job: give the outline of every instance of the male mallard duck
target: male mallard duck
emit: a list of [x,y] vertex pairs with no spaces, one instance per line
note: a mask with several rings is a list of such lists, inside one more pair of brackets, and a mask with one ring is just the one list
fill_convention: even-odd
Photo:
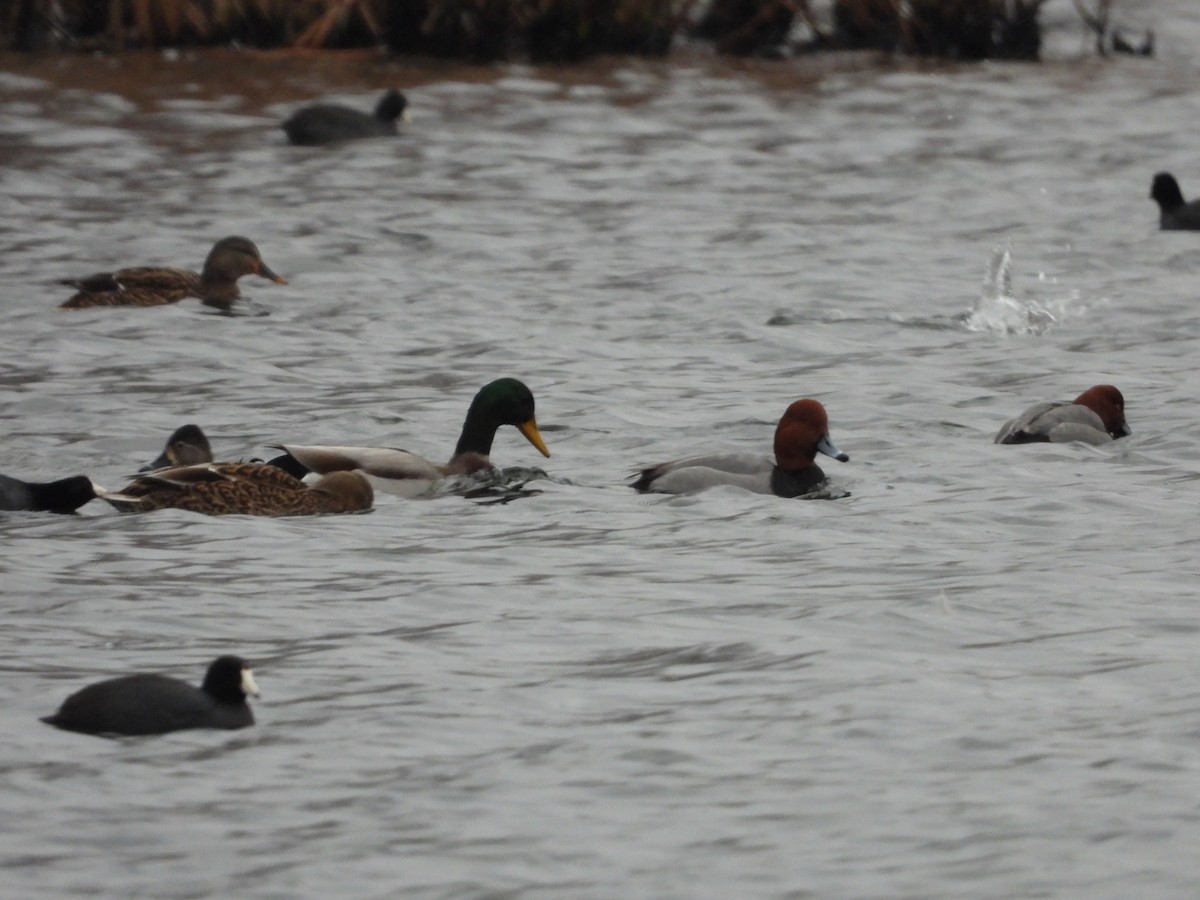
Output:
[[66,279],[60,283],[76,288],[77,293],[62,304],[60,308],[79,309],[100,306],[153,306],[174,303],[186,297],[197,297],[206,305],[228,310],[240,295],[236,281],[244,275],[255,274],[279,284],[288,283],[264,264],[257,247],[249,239],[233,236],[218,241],[208,255],[200,274],[187,270],[163,267],[140,267],[128,268],[109,273],[99,273],[80,279]]
[[1158,203],[1160,210],[1160,230],[1200,230],[1200,201],[1185,202],[1180,186],[1173,175],[1164,172],[1154,175],[1150,197]]
[[829,437],[827,413],[822,404],[814,399],[802,399],[790,404],[777,426],[774,439],[775,460],[753,454],[737,453],[693,456],[642,469],[631,486],[642,492],[687,493],[720,485],[734,485],[753,492],[791,498],[814,492],[826,482],[824,472],[813,462],[817,452],[823,453],[844,463],[850,457],[833,445]]
[[246,699],[247,695],[260,696],[250,666],[237,656],[221,656],[211,663],[199,689],[178,679],[156,674],[140,674],[114,678],[88,685],[67,698],[56,713],[41,720],[62,729],[90,734],[149,735],[196,728],[240,729],[254,724],[254,717]]
[[378,103],[373,114],[369,115],[341,104],[318,104],[307,106],[297,111],[282,124],[290,142],[295,145],[314,146],[339,141],[393,135],[398,133],[396,121],[408,122],[407,101],[402,92],[392,89],[385,93]]
[[97,496],[95,485],[86,477],[81,475],[44,483],[26,482],[0,474],[0,511],[42,511],[58,513],[72,513]]
[[366,447],[278,445],[287,454],[271,462],[297,474],[304,474],[305,470],[321,473],[355,469],[370,475],[376,487],[408,498],[423,493],[437,480],[454,475],[469,475],[494,468],[489,457],[496,432],[502,425],[514,425],[545,458],[551,456],[536,427],[534,395],[524,383],[512,378],[502,378],[485,385],[475,396],[468,410],[453,457],[444,465],[438,465],[412,453],[399,449]]
[[1097,385],[1088,389],[1072,401],[1043,402],[1030,407],[1017,417],[1005,423],[996,436],[994,444],[1019,444],[1037,442],[1052,442],[1059,443],[1078,441],[1094,445],[1107,443],[1132,433],[1125,419],[1123,395],[1116,387],[1109,385]]
[[138,512],[169,508],[180,509],[213,515],[235,514],[269,516],[291,516],[364,511],[372,507],[374,490],[362,474],[350,471],[336,472],[307,485],[276,466],[262,463],[210,463],[164,469],[141,475],[118,493],[99,491],[97,495],[122,511]]
[[138,471],[144,472],[174,466],[185,466],[213,462],[214,458],[207,438],[203,431],[194,423],[177,428],[168,439],[163,451],[157,458]]

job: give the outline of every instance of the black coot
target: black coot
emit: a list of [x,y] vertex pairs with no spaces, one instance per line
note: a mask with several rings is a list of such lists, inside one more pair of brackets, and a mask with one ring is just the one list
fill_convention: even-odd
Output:
[[237,656],[221,656],[209,666],[202,686],[198,688],[177,679],[155,674],[143,674],[120,677],[92,684],[69,696],[56,714],[41,719],[62,729],[93,734],[136,735],[162,734],[176,730],[198,728],[237,729],[253,725],[254,717],[246,701],[247,694],[258,697],[258,690],[247,662]]
[[81,475],[44,483],[26,482],[0,474],[0,511],[45,511],[59,513],[71,513],[96,497],[94,485],[87,477]]
[[347,140],[394,135],[398,133],[397,118],[406,121],[407,100],[401,92],[391,89],[383,96],[371,115],[340,104],[315,104],[300,109],[282,124],[290,142],[295,145],[312,146]]

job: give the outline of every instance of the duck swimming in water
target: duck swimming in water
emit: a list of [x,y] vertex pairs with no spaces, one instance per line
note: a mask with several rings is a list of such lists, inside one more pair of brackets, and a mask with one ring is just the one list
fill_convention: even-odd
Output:
[[390,448],[283,444],[278,446],[287,454],[270,461],[301,477],[307,471],[323,474],[343,470],[357,470],[367,474],[376,488],[405,497],[414,497],[426,492],[438,480],[455,475],[470,475],[494,469],[489,455],[497,430],[504,425],[513,425],[545,457],[551,456],[537,429],[534,396],[526,385],[514,378],[501,378],[489,383],[479,390],[470,404],[454,454],[446,464],[437,464],[408,451]]
[[60,305],[65,309],[81,309],[102,306],[154,306],[174,303],[187,297],[197,297],[206,305],[228,311],[240,294],[236,281],[243,276],[252,274],[285,285],[286,280],[272,271],[263,261],[257,247],[249,239],[233,236],[218,241],[207,256],[201,273],[176,268],[160,267],[133,267],[59,282],[76,289],[77,293]]
[[1112,385],[1096,385],[1085,391],[1072,401],[1043,402],[1029,407],[1018,416],[1005,423],[995,437],[994,444],[1019,444],[1039,442],[1061,443],[1075,441],[1096,445],[1106,443],[1131,434],[1131,430],[1125,419],[1124,400],[1120,391]]
[[825,474],[814,461],[816,453],[822,453],[842,462],[849,461],[849,456],[834,446],[829,437],[827,413],[822,404],[815,399],[801,399],[790,404],[777,426],[774,439],[774,460],[754,454],[734,453],[691,456],[645,468],[638,472],[631,486],[639,491],[679,494],[692,492],[721,485],[733,485],[753,492],[791,498],[817,492],[826,482]]
[[143,512],[162,509],[180,509],[212,515],[236,514],[278,517],[366,511],[373,505],[373,489],[362,473],[347,471],[333,473],[308,485],[278,467],[264,463],[210,463],[163,469],[140,475],[119,492],[96,491],[99,497],[124,512]]

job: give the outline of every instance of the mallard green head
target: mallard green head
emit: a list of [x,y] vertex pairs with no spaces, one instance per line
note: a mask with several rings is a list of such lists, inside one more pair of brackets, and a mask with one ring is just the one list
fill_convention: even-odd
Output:
[[466,452],[473,452],[489,456],[496,430],[503,425],[514,425],[544,457],[550,456],[537,428],[534,397],[531,390],[522,382],[514,378],[500,378],[489,383],[479,390],[469,408],[455,455]]

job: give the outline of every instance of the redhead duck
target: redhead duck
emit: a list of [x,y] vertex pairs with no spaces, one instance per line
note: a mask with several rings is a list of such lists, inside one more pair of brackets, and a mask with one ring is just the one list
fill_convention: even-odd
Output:
[[994,442],[998,444],[1018,444],[1038,442],[1054,442],[1059,443],[1078,441],[1090,444],[1102,444],[1129,435],[1131,430],[1125,419],[1123,395],[1116,387],[1109,385],[1096,385],[1085,391],[1072,401],[1043,402],[1030,407],[1017,417],[1007,422],[999,431]]
[[293,145],[314,146],[340,141],[394,135],[398,133],[397,120],[408,123],[407,100],[401,92],[393,89],[383,95],[373,113],[369,115],[341,104],[318,104],[307,106],[297,111],[281,125]]
[[69,696],[54,715],[45,717],[41,720],[64,730],[100,735],[150,735],[195,728],[240,729],[254,724],[253,714],[246,700],[247,695],[260,696],[250,666],[237,656],[221,656],[211,663],[199,688],[180,680],[157,674],[141,674],[119,677],[91,684]]
[[366,511],[373,505],[373,491],[370,484],[360,473],[347,471],[333,473],[308,485],[278,467],[264,463],[211,463],[163,469],[141,475],[119,492],[97,491],[99,497],[124,512],[141,512],[169,508],[186,510],[212,515],[238,514],[276,517]]
[[1158,203],[1160,210],[1160,230],[1200,230],[1200,201],[1185,202],[1180,186],[1174,176],[1168,173],[1162,172],[1154,176],[1150,197]]
[[775,459],[742,453],[693,456],[641,469],[631,486],[640,492],[686,493],[720,485],[734,485],[754,492],[792,498],[812,493],[822,487],[827,478],[813,460],[818,451],[844,463],[850,458],[830,441],[826,409],[815,399],[803,399],[794,402],[788,407],[776,428],[774,442]]
[[469,407],[455,451],[448,463],[440,465],[404,450],[372,447],[278,445],[286,454],[270,461],[295,475],[301,476],[310,471],[322,474],[342,470],[360,470],[370,477],[376,488],[405,497],[414,497],[426,492],[437,481],[448,476],[473,474],[493,469],[489,454],[497,431],[502,425],[513,425],[545,457],[551,456],[537,429],[534,396],[525,384],[515,378],[502,378],[491,382],[479,390]]
[[153,306],[174,303],[186,297],[197,297],[206,305],[227,311],[240,295],[236,281],[244,275],[254,274],[276,283],[285,284],[286,280],[267,267],[254,243],[243,237],[231,236],[217,242],[208,255],[201,273],[166,267],[135,267],[59,282],[76,289],[77,293],[60,305],[66,309],[80,309],[101,306]]
[[49,482],[25,482],[0,473],[0,511],[42,511],[58,513],[72,513],[97,496],[95,487],[88,477],[80,475]]

